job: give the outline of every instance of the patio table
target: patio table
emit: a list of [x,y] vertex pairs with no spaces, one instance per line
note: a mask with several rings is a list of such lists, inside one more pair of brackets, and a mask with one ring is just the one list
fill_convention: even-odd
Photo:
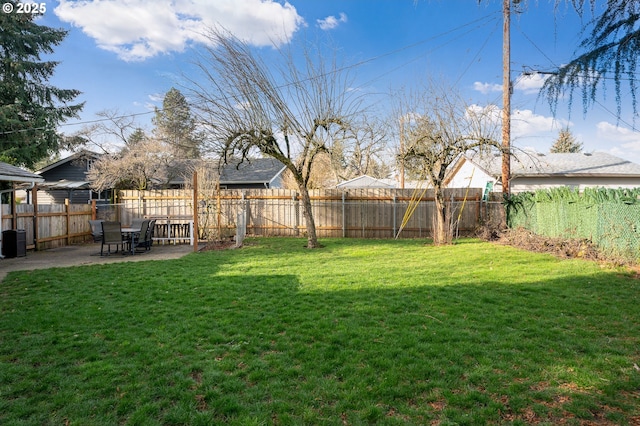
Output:
[[141,228],[137,227],[122,227],[121,232],[124,238],[126,239],[130,239],[130,254],[133,255],[135,254],[135,241],[136,235],[139,235],[141,231]]

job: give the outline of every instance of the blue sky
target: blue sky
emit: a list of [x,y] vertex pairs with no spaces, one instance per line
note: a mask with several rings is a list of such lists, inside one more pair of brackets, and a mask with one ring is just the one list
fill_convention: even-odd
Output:
[[[48,10],[38,23],[69,30],[69,35],[53,56],[60,61],[53,83],[60,87],[79,89],[86,104],[80,119],[60,130],[70,134],[81,123],[97,119],[96,113],[102,110],[117,110],[123,114],[136,114],[140,125],[149,127],[154,106],[160,106],[163,94],[173,86],[178,87],[193,67],[192,63],[204,42],[200,35],[208,26],[220,24],[267,54],[274,49],[269,45],[276,40],[282,45],[317,40],[331,40],[346,64],[364,64],[354,67],[357,86],[374,93],[387,93],[402,86],[409,87],[430,77],[444,78],[473,103],[480,105],[501,104],[502,58],[502,0],[486,0],[479,6],[475,0],[298,0],[281,1],[259,0],[57,0],[45,2]],[[630,98],[623,96],[622,117],[617,121],[613,90],[584,114],[578,101],[571,111],[561,103],[554,118],[545,100],[537,98],[542,76],[522,77],[523,71],[552,71],[571,58],[581,38],[581,28],[592,16],[578,17],[571,7],[561,6],[554,12],[553,0],[530,0],[524,11],[512,17],[512,78],[514,82],[512,130],[514,146],[547,152],[562,127],[568,126],[587,151],[604,151],[640,163],[640,132],[634,132]]]

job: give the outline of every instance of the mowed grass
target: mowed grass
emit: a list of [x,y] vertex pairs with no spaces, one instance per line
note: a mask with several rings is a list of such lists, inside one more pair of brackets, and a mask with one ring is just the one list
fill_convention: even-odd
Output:
[[291,424],[307,425],[410,424],[638,424],[640,420],[640,372],[633,366],[640,363],[640,281],[623,272],[580,260],[563,260],[471,239],[448,247],[433,247],[421,241],[323,240],[324,249],[308,251],[302,239],[249,239],[244,249],[195,253],[174,261],[126,263],[11,273],[0,285],[0,425],[234,425]]

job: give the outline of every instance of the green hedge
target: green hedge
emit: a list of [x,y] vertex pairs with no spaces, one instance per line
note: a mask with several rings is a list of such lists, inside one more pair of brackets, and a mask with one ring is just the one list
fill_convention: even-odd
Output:
[[512,228],[522,227],[536,234],[551,237],[589,239],[606,253],[613,256],[635,261],[640,258],[640,188],[632,189],[585,189],[582,193],[568,188],[556,188],[532,193],[515,194],[505,200],[508,226]]

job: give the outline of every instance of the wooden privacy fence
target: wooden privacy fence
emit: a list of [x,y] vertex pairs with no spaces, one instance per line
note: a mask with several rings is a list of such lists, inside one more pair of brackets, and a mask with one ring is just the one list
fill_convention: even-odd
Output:
[[2,220],[2,230],[18,229],[24,230],[28,249],[46,249],[84,242],[91,238],[89,221],[92,217],[92,209],[90,204],[71,204],[67,203],[63,204],[0,204],[0,220]]
[[[0,204],[0,218],[3,230],[20,229],[25,231],[28,249],[46,249],[84,242],[91,240],[89,220],[95,217],[130,224],[135,217],[152,217],[157,219],[156,239],[177,242],[189,242],[193,232],[193,200],[198,199],[198,237],[202,240],[232,236],[235,232],[239,216],[246,221],[246,233],[258,236],[305,236],[306,226],[299,194],[295,190],[274,189],[248,190],[221,190],[219,194],[197,194],[197,199],[191,190],[135,191],[122,191],[119,196],[119,203],[115,205],[66,204]],[[353,189],[347,190],[328,189],[310,191],[318,237],[393,238],[398,232],[415,193],[410,189]],[[490,217],[498,217],[503,209],[499,202],[486,203],[481,200],[482,189],[448,189],[444,192],[460,235],[469,234]],[[400,238],[423,238],[431,235],[434,210],[433,191],[429,189],[415,205],[415,211],[406,221]]]
[[[193,219],[193,200],[197,199],[199,239],[231,236],[235,233],[238,214],[245,214],[247,234],[261,236],[304,236],[306,226],[300,196],[296,191],[280,189],[245,189],[241,190],[222,190],[218,193],[194,195],[191,190],[133,191],[124,191],[119,194],[118,214],[124,224],[128,218],[139,217],[171,218],[176,223],[184,223]],[[394,238],[416,193],[411,189],[325,189],[310,191],[313,211],[318,237]],[[470,234],[486,218],[489,211],[481,199],[483,189],[445,189],[445,198],[451,208],[452,218],[458,223],[456,228],[461,235]],[[433,190],[428,190],[416,204],[415,211],[406,222],[400,237],[407,238],[426,237],[431,235],[434,207]]]

